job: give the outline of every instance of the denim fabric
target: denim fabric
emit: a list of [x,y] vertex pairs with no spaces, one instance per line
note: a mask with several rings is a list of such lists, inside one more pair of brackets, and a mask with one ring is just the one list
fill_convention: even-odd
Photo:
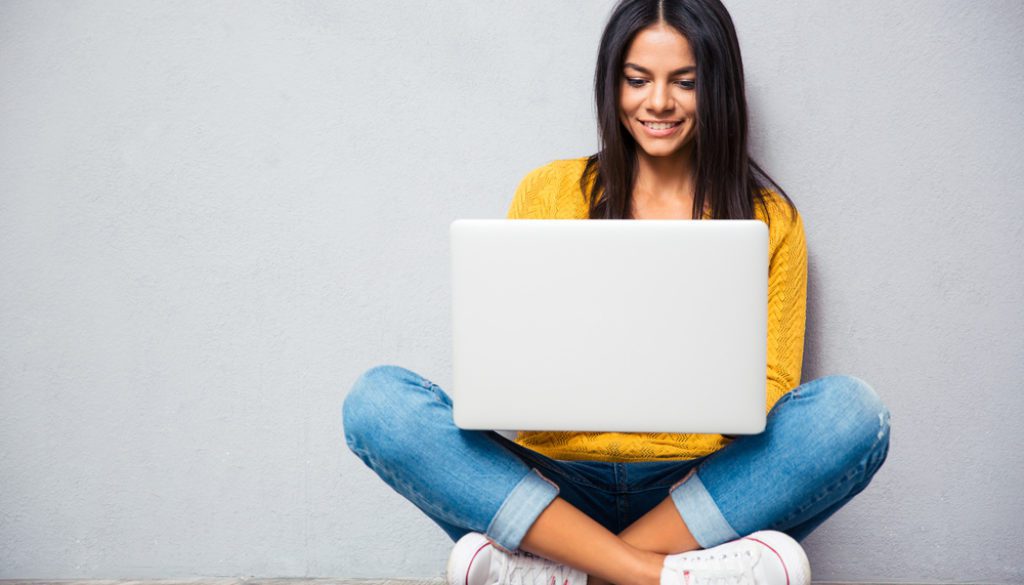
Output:
[[715,453],[694,460],[623,463],[555,460],[520,446],[494,432],[462,430],[453,425],[450,397],[436,384],[401,366],[387,365],[372,368],[358,378],[343,404],[343,426],[348,447],[377,475],[426,514],[455,541],[469,531],[481,532],[502,548],[514,551],[537,517],[555,497],[561,497],[616,534],[670,496],[697,542],[705,549],[762,529],[781,530],[800,540],[867,486],[888,454],[889,412],[869,384],[851,376],[829,376],[805,383],[784,395],[769,412],[765,431],[758,435],[740,436]]

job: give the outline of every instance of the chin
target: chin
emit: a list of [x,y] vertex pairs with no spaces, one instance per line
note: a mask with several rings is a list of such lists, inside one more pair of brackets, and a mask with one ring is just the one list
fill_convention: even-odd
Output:
[[680,149],[666,149],[660,148],[655,150],[651,150],[647,149],[641,147],[641,151],[648,156],[654,158],[666,158],[678,154]]
[[657,146],[656,148],[648,148],[642,143],[638,143],[638,150],[647,156],[653,158],[666,158],[680,155],[687,147],[688,142],[678,143],[670,147],[662,144]]

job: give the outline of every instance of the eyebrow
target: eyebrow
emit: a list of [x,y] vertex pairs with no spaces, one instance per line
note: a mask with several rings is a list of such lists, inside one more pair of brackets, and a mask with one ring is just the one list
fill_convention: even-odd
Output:
[[[695,72],[695,66],[687,66],[675,70],[670,73],[670,76],[680,75]],[[644,74],[650,75],[651,74],[650,70],[635,64],[628,62],[624,64],[624,68],[632,68]]]

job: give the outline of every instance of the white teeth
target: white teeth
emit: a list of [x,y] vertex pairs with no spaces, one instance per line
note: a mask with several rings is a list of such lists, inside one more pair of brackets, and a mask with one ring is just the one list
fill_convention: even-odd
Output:
[[671,128],[679,124],[679,122],[671,123],[661,123],[643,122],[644,125],[652,129],[657,130],[663,130]]

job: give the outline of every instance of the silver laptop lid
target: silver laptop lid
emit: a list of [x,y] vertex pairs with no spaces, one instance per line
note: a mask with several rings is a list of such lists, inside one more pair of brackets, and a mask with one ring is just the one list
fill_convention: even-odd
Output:
[[468,429],[656,432],[745,434],[762,432],[765,425],[766,392],[768,227],[759,220],[542,220],[462,219],[453,221],[450,228],[453,289],[453,398],[455,424]]

